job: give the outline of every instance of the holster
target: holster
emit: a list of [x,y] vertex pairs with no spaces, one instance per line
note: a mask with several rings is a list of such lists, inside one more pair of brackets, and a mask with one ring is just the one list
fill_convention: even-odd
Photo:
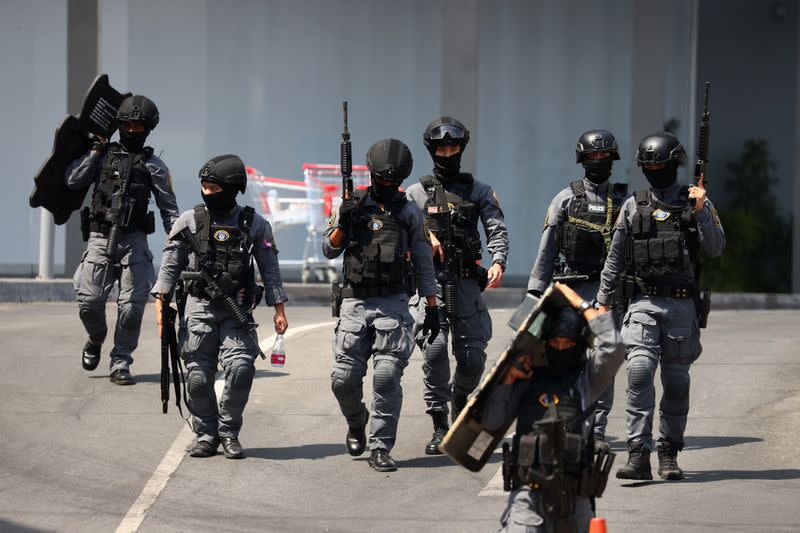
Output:
[[84,242],[88,242],[90,235],[90,208],[87,206],[82,209],[80,213],[80,226],[82,237]]
[[601,497],[606,487],[607,482],[616,454],[610,451],[610,447],[606,442],[600,441],[595,441],[593,461],[590,467],[582,469],[578,495],[593,498]]
[[333,281],[331,289],[331,308],[332,316],[336,318],[340,317],[340,311],[343,297],[342,296],[342,283],[338,281]]
[[148,211],[146,218],[146,225],[145,230],[148,235],[155,232],[155,215],[153,211]]
[[704,329],[707,327],[708,317],[711,307],[711,289],[702,289],[696,302],[696,307],[697,311],[699,328]]

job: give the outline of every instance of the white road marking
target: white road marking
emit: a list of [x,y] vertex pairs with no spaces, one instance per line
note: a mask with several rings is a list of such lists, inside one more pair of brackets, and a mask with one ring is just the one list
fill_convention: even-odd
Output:
[[[184,425],[182,429],[145,485],[137,499],[131,507],[116,530],[116,533],[133,533],[137,531],[149,510],[165,487],[171,476],[177,469],[186,454],[186,449],[195,437],[188,425]],[[285,335],[285,339],[319,328],[333,326],[336,322],[328,321],[309,324],[289,329]],[[267,354],[271,349],[277,335],[274,334],[259,343],[262,350]],[[215,390],[219,398],[224,384],[224,380],[218,378],[215,382]]]

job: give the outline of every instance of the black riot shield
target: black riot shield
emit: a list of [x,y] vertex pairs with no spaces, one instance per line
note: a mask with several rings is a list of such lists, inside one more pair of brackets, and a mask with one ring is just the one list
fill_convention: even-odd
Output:
[[81,111],[78,116],[67,115],[56,129],[52,152],[34,177],[34,188],[29,198],[30,207],[43,207],[53,213],[55,224],[64,224],[69,218],[72,212],[80,208],[89,188],[78,190],[72,190],[66,187],[65,176],[67,168],[74,160],[88,152],[92,143],[90,133],[108,139],[116,129],[116,110],[121,103],[130,93],[122,94],[112,87],[106,74],[101,74],[95,78],[87,92]]
[[500,382],[517,355],[530,352],[533,345],[541,343],[541,335],[547,314],[570,304],[556,287],[552,284],[539,299],[528,293],[507,324],[516,331],[509,345],[498,358],[495,363],[448,432],[439,448],[457,463],[472,471],[478,471],[483,467],[506,434],[514,418],[506,426],[493,431],[487,430],[482,424],[483,409],[494,387]]

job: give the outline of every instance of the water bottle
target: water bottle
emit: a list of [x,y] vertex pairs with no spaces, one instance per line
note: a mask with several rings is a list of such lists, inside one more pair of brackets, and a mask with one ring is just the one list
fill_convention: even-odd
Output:
[[284,367],[286,357],[285,352],[285,343],[283,334],[278,334],[272,349],[271,360],[271,366],[276,367]]

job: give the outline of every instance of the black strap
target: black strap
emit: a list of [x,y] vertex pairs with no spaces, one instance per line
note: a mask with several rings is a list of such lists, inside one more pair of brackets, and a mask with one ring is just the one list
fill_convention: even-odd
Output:
[[635,192],[636,201],[638,205],[646,205],[650,203],[650,189],[640,189]]
[[582,198],[585,194],[585,185],[582,180],[577,180],[570,183],[570,187],[574,196],[577,198]]
[[[200,254],[203,255],[207,253],[209,247],[210,231],[210,214],[203,203],[194,207],[194,216],[196,227],[196,234],[200,247]],[[200,259],[198,256],[198,262]]]

